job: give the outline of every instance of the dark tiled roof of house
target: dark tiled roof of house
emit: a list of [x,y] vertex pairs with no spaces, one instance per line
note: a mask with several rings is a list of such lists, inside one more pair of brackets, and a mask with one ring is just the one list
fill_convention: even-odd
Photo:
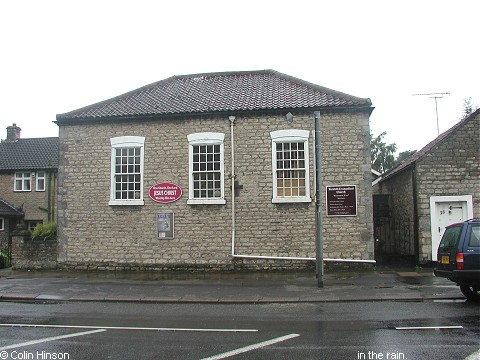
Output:
[[468,122],[480,116],[480,109],[477,110],[457,123],[452,127],[440,135],[420,150],[405,159],[399,164],[397,166],[386,172],[381,176],[381,180],[378,182],[381,182],[401,172],[407,168],[415,163],[423,157],[432,149],[446,139],[451,135],[458,129]]
[[118,118],[163,115],[202,114],[220,112],[273,110],[286,109],[309,109],[356,107],[371,107],[370,99],[356,97],[313,84],[272,70],[261,71],[212,73],[176,76],[148,85],[108,100],[66,113],[57,115],[57,123],[70,119],[85,120],[103,118]]
[[4,200],[0,198],[0,215],[3,216],[23,216],[23,213],[15,208],[13,205]]
[[0,143],[0,171],[30,170],[45,169],[53,169],[58,168],[59,141],[59,137],[51,137],[47,138],[35,138],[21,139],[12,142],[8,141],[4,141]]

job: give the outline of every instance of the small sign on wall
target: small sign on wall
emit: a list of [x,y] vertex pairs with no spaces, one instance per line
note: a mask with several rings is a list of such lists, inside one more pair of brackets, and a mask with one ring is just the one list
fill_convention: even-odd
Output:
[[163,183],[159,183],[152,186],[149,190],[149,197],[154,201],[158,203],[171,203],[177,201],[182,195],[182,188],[176,184],[172,183],[165,182]]
[[327,216],[357,216],[357,208],[356,185],[342,185],[340,186],[326,186],[326,204]]
[[156,220],[157,238],[160,239],[174,239],[174,215],[173,211],[164,211],[162,212],[158,212],[156,216]]

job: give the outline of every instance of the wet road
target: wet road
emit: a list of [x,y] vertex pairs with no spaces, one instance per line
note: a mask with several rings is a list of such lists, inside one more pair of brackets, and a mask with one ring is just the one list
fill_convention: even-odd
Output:
[[354,302],[244,305],[107,303],[14,303],[0,302],[0,359],[220,359],[224,358],[247,359],[434,359],[478,359],[480,355],[480,308],[478,304],[462,301],[422,302]]

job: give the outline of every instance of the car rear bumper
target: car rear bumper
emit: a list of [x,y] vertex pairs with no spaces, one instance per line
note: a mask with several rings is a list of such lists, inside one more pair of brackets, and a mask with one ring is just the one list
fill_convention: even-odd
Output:
[[455,282],[459,285],[480,286],[480,270],[457,270],[449,271],[445,270],[435,269],[434,272],[435,276],[439,277],[443,277]]

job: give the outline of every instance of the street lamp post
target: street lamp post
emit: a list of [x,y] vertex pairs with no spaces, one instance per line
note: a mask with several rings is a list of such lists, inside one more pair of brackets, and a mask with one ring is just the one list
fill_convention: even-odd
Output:
[[321,157],[320,134],[320,111],[314,111],[315,125],[315,148],[316,182],[316,192],[315,196],[316,212],[316,273],[319,288],[323,288],[324,267],[323,260],[323,245],[322,222],[322,200],[321,191],[322,187],[321,185],[322,181],[321,172]]

